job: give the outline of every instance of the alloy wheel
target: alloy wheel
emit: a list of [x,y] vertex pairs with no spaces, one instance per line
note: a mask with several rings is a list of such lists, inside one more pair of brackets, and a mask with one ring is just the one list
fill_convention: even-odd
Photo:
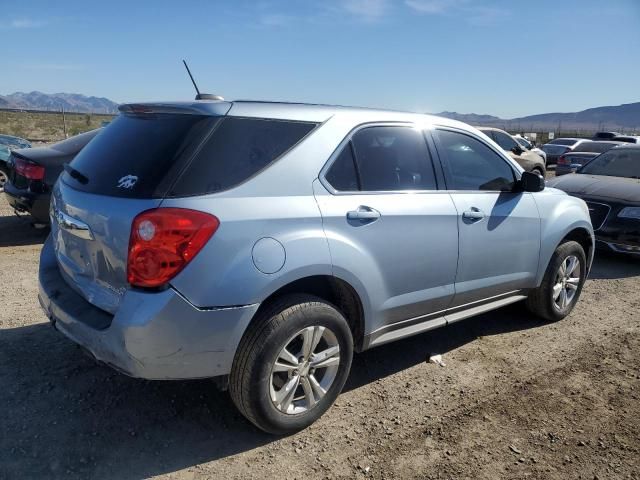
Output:
[[576,296],[577,291],[580,284],[581,274],[580,262],[577,256],[571,254],[561,263],[557,273],[555,283],[552,290],[553,301],[554,305],[558,310],[563,311],[567,309],[572,303]]
[[326,394],[333,384],[337,374],[340,362],[340,347],[336,336],[329,328],[321,326],[310,326],[299,331],[289,339],[281,350],[271,368],[270,383],[270,397],[273,404],[281,413],[293,415],[303,413],[314,407]]

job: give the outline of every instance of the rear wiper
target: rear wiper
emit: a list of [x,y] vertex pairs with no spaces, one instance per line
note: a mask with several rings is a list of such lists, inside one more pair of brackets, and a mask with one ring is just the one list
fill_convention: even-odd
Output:
[[82,184],[86,185],[89,181],[88,177],[87,177],[77,170],[72,167],[71,167],[69,163],[65,163],[63,166],[65,172],[67,172],[71,177],[75,179]]

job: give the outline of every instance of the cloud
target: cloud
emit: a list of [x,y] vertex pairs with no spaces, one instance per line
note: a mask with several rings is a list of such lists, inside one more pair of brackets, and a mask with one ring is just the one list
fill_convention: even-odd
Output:
[[387,15],[389,8],[389,4],[388,0],[345,0],[342,4],[343,10],[362,22],[369,23],[375,23],[383,19]]
[[417,12],[425,14],[440,14],[445,13],[468,2],[465,0],[405,0],[406,5]]
[[47,25],[45,21],[31,19],[29,18],[18,18],[11,20],[8,24],[9,28],[19,29],[38,28]]
[[457,15],[464,19],[467,23],[477,26],[491,26],[496,24],[510,15],[510,11],[494,7],[490,7],[477,5],[473,0],[405,0],[405,5],[416,12],[421,14],[436,15]]

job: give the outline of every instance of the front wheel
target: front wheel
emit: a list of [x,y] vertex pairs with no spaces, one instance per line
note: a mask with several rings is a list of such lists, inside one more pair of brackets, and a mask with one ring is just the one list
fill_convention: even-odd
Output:
[[558,246],[550,261],[540,286],[531,292],[527,300],[527,307],[533,313],[549,321],[557,321],[563,319],[571,312],[577,302],[586,279],[587,267],[587,262],[584,250],[580,244],[574,241],[567,241]]
[[275,434],[289,434],[305,428],[314,422],[330,408],[342,389],[349,373],[353,354],[353,340],[349,326],[343,315],[333,306],[319,298],[305,295],[292,295],[280,299],[260,313],[242,339],[234,360],[229,381],[229,391],[236,406],[244,416],[262,430]]

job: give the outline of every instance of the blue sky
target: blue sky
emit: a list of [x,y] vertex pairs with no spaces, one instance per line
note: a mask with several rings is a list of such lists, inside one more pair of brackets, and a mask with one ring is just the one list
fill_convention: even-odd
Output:
[[0,49],[3,65],[0,81],[0,95],[18,91],[71,92],[106,97],[118,101],[191,99],[194,92],[179,60],[187,58],[202,91],[221,94],[230,99],[265,99],[370,106],[425,112],[449,111],[487,113],[508,117],[555,111],[575,111],[591,107],[640,101],[640,0],[429,0],[219,1],[71,1],[3,0],[0,24]]

